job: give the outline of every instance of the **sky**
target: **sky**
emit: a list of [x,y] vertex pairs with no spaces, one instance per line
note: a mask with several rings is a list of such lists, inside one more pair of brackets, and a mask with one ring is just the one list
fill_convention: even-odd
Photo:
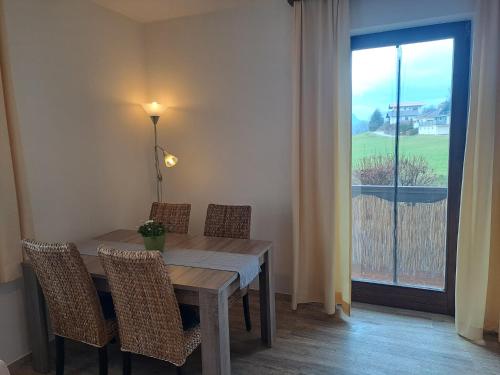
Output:
[[[427,105],[436,105],[448,98],[451,91],[451,85],[453,58],[453,39],[442,40],[402,45],[401,82],[401,102],[423,102]],[[358,119],[368,121],[374,110],[378,108],[385,117],[389,103],[396,103],[397,85],[397,50],[395,46],[352,51],[352,95],[353,113]]]

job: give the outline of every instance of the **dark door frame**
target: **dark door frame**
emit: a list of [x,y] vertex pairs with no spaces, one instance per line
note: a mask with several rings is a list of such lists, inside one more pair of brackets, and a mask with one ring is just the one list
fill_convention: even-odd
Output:
[[445,286],[443,291],[421,288],[352,280],[352,297],[353,301],[452,315],[455,313],[455,287],[456,255],[463,166],[467,125],[469,90],[471,38],[471,21],[462,21],[376,33],[351,37],[351,51],[363,49],[422,42],[450,38],[454,39],[450,134],[447,222]]

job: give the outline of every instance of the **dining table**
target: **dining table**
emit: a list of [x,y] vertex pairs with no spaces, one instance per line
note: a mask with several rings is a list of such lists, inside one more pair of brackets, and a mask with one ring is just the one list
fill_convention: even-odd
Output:
[[[199,306],[202,341],[201,347],[202,367],[203,374],[231,374],[229,321],[228,310],[231,297],[240,291],[240,284],[238,272],[210,268],[171,265],[167,263],[167,269],[179,303]],[[275,317],[275,295],[272,274],[272,242],[252,239],[239,239],[198,235],[167,233],[165,249],[201,250],[252,255],[258,257],[260,266],[258,276],[260,308],[260,330],[261,340],[266,347],[271,347],[275,339],[276,326]],[[35,371],[45,373],[50,372],[49,355],[49,333],[46,308],[42,291],[29,260],[24,260],[23,267],[29,335],[32,349],[32,366]],[[81,254],[83,261],[91,276],[98,291],[106,292],[110,291],[105,273],[97,254]],[[142,238],[135,230],[119,229],[93,238],[93,241],[134,244],[143,244]]]

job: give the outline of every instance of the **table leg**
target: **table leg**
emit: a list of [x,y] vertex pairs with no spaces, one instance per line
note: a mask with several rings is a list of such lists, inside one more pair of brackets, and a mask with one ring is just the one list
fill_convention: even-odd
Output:
[[261,326],[261,339],[268,347],[272,347],[275,339],[276,330],[275,309],[275,297],[274,286],[272,278],[272,248],[264,255],[264,261],[261,267],[261,271],[259,275],[260,312]]
[[47,322],[44,296],[42,292],[35,273],[30,264],[23,263],[23,271],[26,312],[31,350],[32,350],[32,366],[35,371],[41,373],[48,373],[50,368],[49,361],[49,346]]
[[230,362],[229,321],[228,312],[228,299],[227,292],[223,291],[219,294],[208,293],[200,290],[199,297],[202,343],[202,367],[204,375],[225,375],[231,373]]

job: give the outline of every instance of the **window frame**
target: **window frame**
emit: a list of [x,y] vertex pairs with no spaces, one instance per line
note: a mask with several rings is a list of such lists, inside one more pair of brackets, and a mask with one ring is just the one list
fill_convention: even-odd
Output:
[[453,71],[452,80],[452,97],[450,119],[450,138],[448,180],[448,192],[445,283],[444,290],[427,289],[421,287],[403,286],[356,280],[352,280],[352,300],[360,302],[452,315],[455,313],[455,286],[456,258],[462,177],[467,127],[469,92],[471,49],[471,21],[456,22],[409,28],[383,32],[351,36],[351,51],[373,48],[430,41],[450,38],[454,39]]

